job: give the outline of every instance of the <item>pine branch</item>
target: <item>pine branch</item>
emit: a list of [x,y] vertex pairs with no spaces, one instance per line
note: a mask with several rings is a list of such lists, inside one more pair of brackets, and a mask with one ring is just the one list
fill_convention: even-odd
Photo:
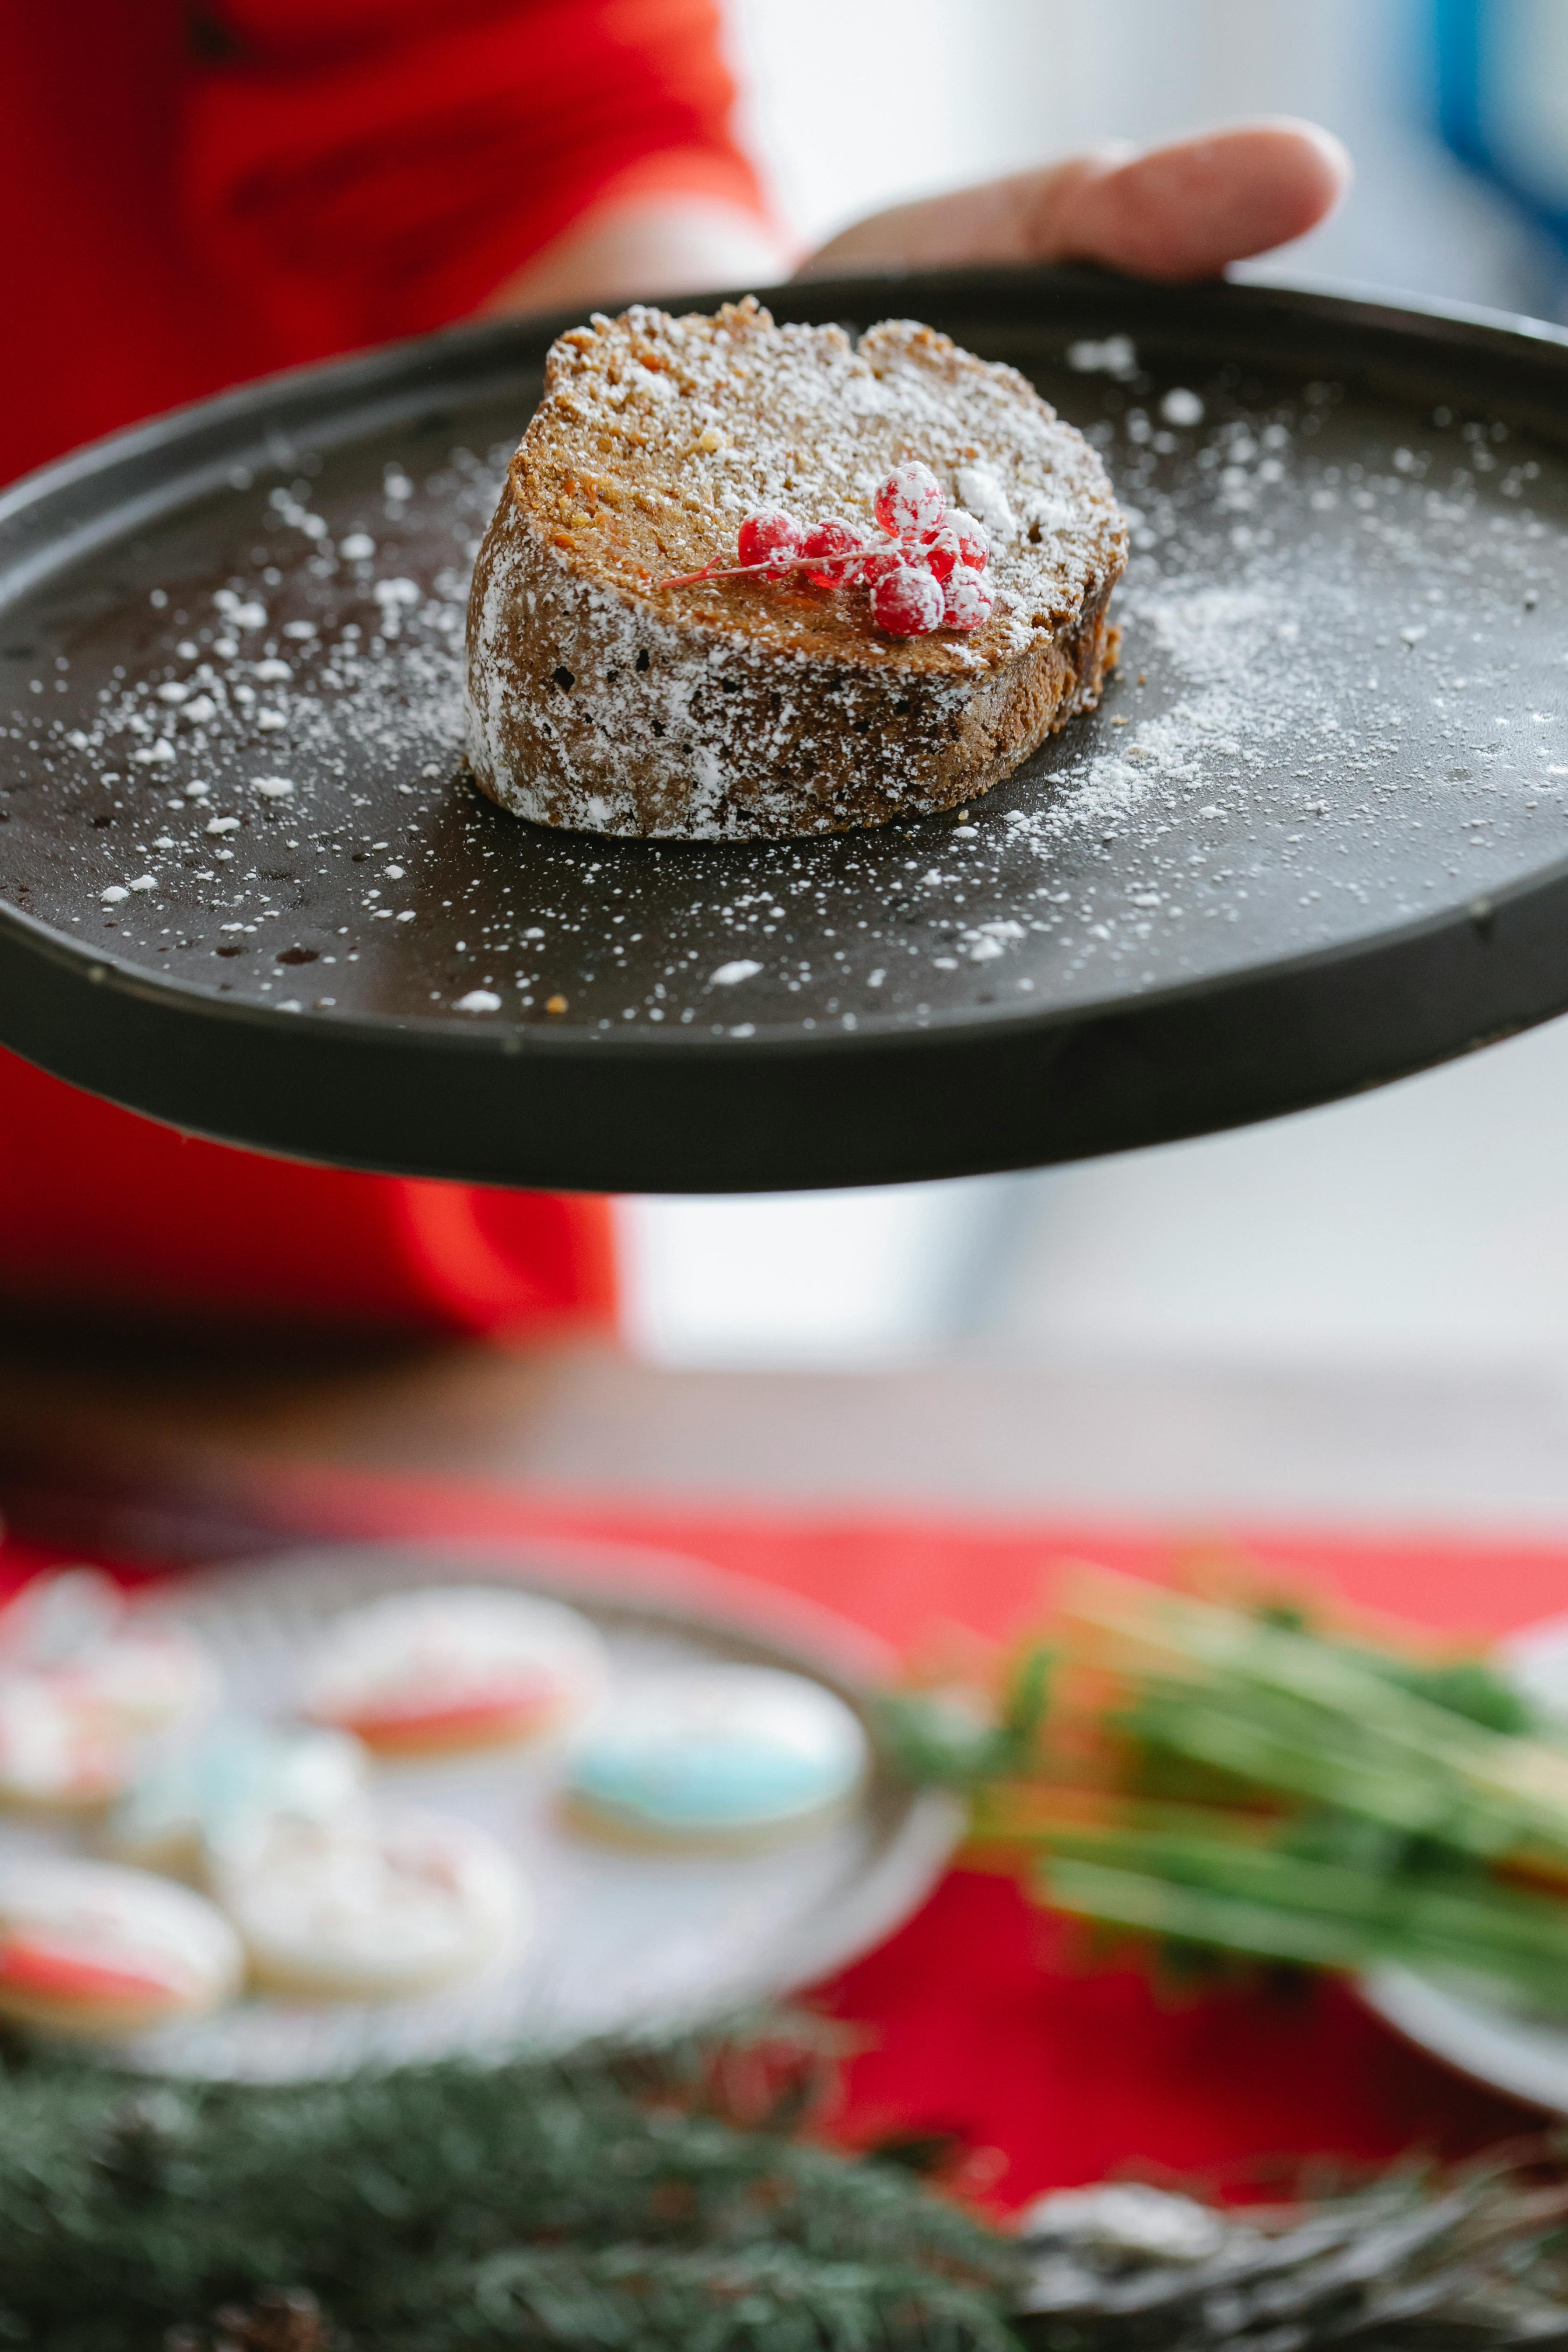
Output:
[[893,2167],[848,2160],[772,2128],[747,2130],[702,2106],[721,2070],[689,2050],[665,2054],[590,2052],[559,2063],[523,2057],[492,2069],[452,2062],[282,2089],[132,2084],[103,2070],[51,2059],[23,2065],[4,2085],[0,2103],[0,2341],[68,2352],[146,2352],[170,2326],[287,2288],[308,2291],[362,2352],[515,2352],[531,2346],[679,2347],[689,2352],[861,2352],[869,2347],[932,2346],[952,2352],[1005,2352],[1004,2311],[1015,2257],[1005,2243]]
[[923,2189],[898,2164],[844,2158],[796,2137],[819,2066],[776,2041],[518,2059],[493,2069],[451,2063],[278,2089],[141,2084],[81,2062],[17,2056],[0,2082],[0,2344],[47,2352],[1508,2352],[1512,2346],[1568,2346],[1567,2187],[1552,2145],[1447,2178],[1400,2170],[1353,2194],[1268,2213],[1219,2210],[1132,2184],[1043,2200],[1024,2238],[1006,2238]]
[[1468,2168],[1446,2178],[1400,2167],[1356,2192],[1272,2212],[1247,2209],[1226,2213],[1131,2183],[1041,2200],[1026,2244],[1034,2266],[1019,2328],[1036,2352],[1307,2352],[1347,2343],[1364,2352],[1503,2352],[1503,2347],[1568,2344],[1568,2276],[1562,2227],[1568,2207],[1555,2146],[1544,2141],[1512,2162]]

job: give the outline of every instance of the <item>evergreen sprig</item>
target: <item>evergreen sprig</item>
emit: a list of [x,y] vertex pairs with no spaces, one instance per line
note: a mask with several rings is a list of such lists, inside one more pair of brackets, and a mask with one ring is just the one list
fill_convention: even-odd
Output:
[[1560,2147],[1547,2140],[1445,2174],[1401,2165],[1355,2189],[1270,2211],[1245,2208],[1226,2213],[1148,2189],[1120,2185],[1043,2200],[1026,2246],[1035,2265],[1018,2324],[1033,2352],[1322,2352],[1349,2346],[1358,2352],[1489,2352],[1568,2345],[1568,2270],[1562,2227],[1568,2207]]
[[92,2063],[16,2053],[0,2076],[0,2346],[41,2352],[1500,2352],[1568,2344],[1563,2148],[1546,2142],[1452,2176],[1406,2168],[1322,2201],[1227,2212],[1143,2187],[1119,2185],[1044,2200],[1020,2236],[1005,2236],[928,2191],[900,2164],[836,2155],[799,2137],[812,2072],[776,2066],[776,2041],[473,2064],[451,2062],[285,2088],[141,2083]]
[[1012,2248],[895,2166],[847,2159],[791,2135],[800,2101],[793,2093],[751,2129],[715,2110],[712,2052],[598,2052],[483,2066],[455,2061],[283,2087],[138,2084],[95,2065],[47,2056],[15,2062],[0,2087],[0,2344],[56,2352],[153,2352],[167,2329],[282,2288],[307,2291],[359,2352],[522,2352],[531,2346],[682,2347],[686,2352],[863,2352],[874,2347],[1005,2352]]

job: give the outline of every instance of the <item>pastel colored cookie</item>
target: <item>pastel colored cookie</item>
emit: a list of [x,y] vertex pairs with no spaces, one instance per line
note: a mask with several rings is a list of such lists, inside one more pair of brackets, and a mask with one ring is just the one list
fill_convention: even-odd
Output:
[[0,1865],[0,2015],[68,2034],[92,2037],[132,2032],[212,2010],[238,1990],[244,1967],[239,1943],[231,1927],[212,1904],[190,1889],[140,1871],[81,1859],[33,1858]]
[[453,1586],[389,1596],[345,1614],[331,1628],[306,1685],[302,1709],[312,1720],[351,1732],[383,1757],[422,1756],[522,1743],[542,1738],[580,1719],[600,1703],[607,1679],[605,1649],[596,1630],[578,1612],[553,1601],[499,1588]]
[[35,1578],[0,1612],[0,1799],[37,1805],[93,1806],[116,1794],[132,1778],[148,1738],[199,1714],[216,1694],[218,1673],[201,1643],[177,1624],[151,1616],[95,1570],[73,1569]]
[[196,1738],[154,1759],[116,1806],[106,1827],[109,1843],[123,1859],[149,1868],[197,1877],[205,1868],[207,1853],[258,1812],[330,1822],[351,1814],[363,1803],[369,1759],[362,1742],[325,1728],[278,1729],[239,1718],[210,1724]]
[[10,1804],[62,1809],[88,1809],[99,1806],[116,1795],[134,1770],[140,1743],[124,1727],[77,1704],[41,1676],[0,1679],[0,1799]]
[[40,1676],[132,1729],[157,1729],[187,1717],[216,1694],[216,1666],[202,1643],[188,1630],[131,1598],[100,1571],[87,1567],[42,1573],[30,1580],[0,1612],[0,1677]]
[[212,1887],[240,1935],[258,1982],[280,1990],[328,1998],[382,1999],[418,1992],[470,1972],[496,1956],[521,1946],[530,1924],[530,1908],[521,1875],[509,1855],[489,1834],[468,1822],[431,1813],[404,1811],[329,1824],[280,1815],[255,1816],[213,1857]]
[[691,1847],[754,1843],[801,1831],[842,1809],[861,1782],[869,1759],[866,1734],[853,1709],[821,1685],[784,1671],[735,1664],[671,1674],[622,1696],[579,1745],[570,1762],[566,1796],[569,1816],[584,1827],[637,1843]]
[[121,1628],[91,1653],[69,1663],[61,1672],[79,1701],[120,1720],[131,1730],[156,1731],[191,1718],[216,1697],[220,1678],[215,1663],[198,1640],[177,1624],[146,1622],[129,1611]]

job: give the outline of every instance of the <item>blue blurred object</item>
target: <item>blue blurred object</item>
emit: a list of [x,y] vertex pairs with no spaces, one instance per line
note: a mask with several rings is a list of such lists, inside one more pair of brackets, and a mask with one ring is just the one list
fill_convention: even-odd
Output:
[[1561,257],[1568,260],[1568,6],[1563,0],[1429,0],[1439,131],[1449,151],[1508,197],[1552,243]]

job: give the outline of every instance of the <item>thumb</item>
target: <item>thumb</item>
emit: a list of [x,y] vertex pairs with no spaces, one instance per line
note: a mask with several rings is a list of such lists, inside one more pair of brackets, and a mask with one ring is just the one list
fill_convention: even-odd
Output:
[[1089,259],[1133,275],[1173,280],[1211,278],[1229,263],[1289,242],[1311,229],[1335,207],[1350,181],[1350,158],[1337,139],[1314,125],[1289,120],[1246,124],[1167,145],[1073,178],[1044,194],[1027,226],[1036,258]]
[[1103,148],[1047,167],[894,208],[850,227],[820,250],[805,266],[805,276],[848,269],[960,267],[981,264],[1089,260],[1135,275],[1175,280],[1213,278],[1227,264],[1303,235],[1333,209],[1350,181],[1350,158],[1333,135],[1308,122],[1282,120],[1239,125],[1139,153],[1123,145]]

